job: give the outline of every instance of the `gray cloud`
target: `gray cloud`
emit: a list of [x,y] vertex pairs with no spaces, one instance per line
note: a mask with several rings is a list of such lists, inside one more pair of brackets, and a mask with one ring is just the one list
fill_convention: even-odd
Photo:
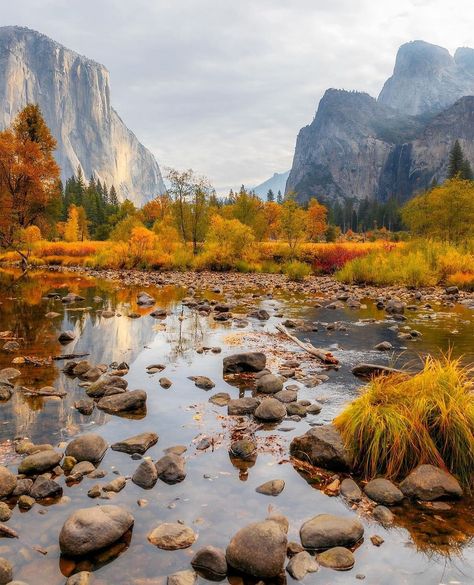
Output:
[[327,87],[363,90],[376,96],[385,78],[390,75],[398,46],[409,40],[422,38],[453,50],[459,45],[474,45],[470,4],[465,0],[450,5],[443,0],[331,0],[157,0],[81,0],[24,0],[2,6],[2,24],[19,24],[38,30],[71,48],[106,65],[111,74],[113,104],[127,124],[154,153],[162,166],[190,167],[208,176],[217,187],[257,184],[272,174],[290,168],[297,131],[311,121],[320,98]]

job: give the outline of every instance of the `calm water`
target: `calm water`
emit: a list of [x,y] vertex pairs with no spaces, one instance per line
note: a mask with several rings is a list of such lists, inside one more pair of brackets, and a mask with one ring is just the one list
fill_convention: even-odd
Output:
[[[22,365],[19,384],[36,389],[49,384],[68,391],[65,398],[27,398],[18,390],[8,402],[0,404],[1,459],[15,470],[18,462],[10,441],[16,437],[28,437],[35,442],[61,443],[82,432],[99,432],[109,443],[146,431],[156,431],[161,438],[146,454],[157,460],[166,448],[178,444],[186,445],[187,478],[173,487],[160,482],[148,492],[130,482],[112,501],[129,507],[136,519],[131,538],[117,558],[103,558],[81,566],[95,571],[95,585],[154,585],[165,582],[168,573],[187,568],[193,553],[206,543],[225,547],[232,535],[245,523],[264,518],[270,509],[284,513],[290,520],[289,539],[297,541],[301,522],[319,513],[354,514],[340,498],[327,497],[292,467],[287,458],[289,440],[310,428],[310,424],[329,422],[343,404],[355,396],[360,383],[350,374],[350,367],[361,360],[416,364],[424,353],[450,349],[474,362],[474,311],[463,306],[432,311],[421,306],[404,322],[424,334],[418,342],[401,342],[382,312],[368,302],[366,310],[313,309],[316,299],[275,292],[272,299],[264,291],[242,290],[236,297],[243,314],[253,306],[318,323],[318,332],[297,334],[321,347],[331,347],[342,363],[339,371],[328,371],[329,381],[311,389],[302,384],[297,398],[324,401],[323,411],[317,416],[258,430],[259,454],[255,465],[243,471],[233,465],[228,455],[229,440],[236,422],[226,417],[226,410],[207,402],[211,393],[227,392],[234,398],[246,391],[222,380],[222,357],[236,351],[258,348],[282,356],[282,342],[274,341],[274,324],[281,320],[273,316],[265,325],[251,318],[245,330],[200,316],[180,304],[188,292],[180,287],[138,288],[73,275],[37,272],[19,280],[17,272],[0,272],[0,332],[11,331],[23,342],[19,354],[0,353],[0,368],[10,366],[15,355],[30,356],[37,361],[67,353],[88,353],[91,363],[127,362],[129,389],[145,389],[148,394],[146,417],[136,421],[94,411],[91,416],[81,416],[72,405],[86,395],[78,380],[65,377],[60,370],[64,362],[53,361],[42,366]],[[391,585],[474,584],[474,511],[472,501],[465,501],[444,512],[414,508],[398,509],[396,526],[388,530],[365,518],[365,542],[355,551],[356,566],[345,574],[323,569],[304,578],[306,583],[333,585],[359,582],[355,577],[364,575],[366,585]],[[71,562],[59,559],[58,535],[65,518],[75,509],[109,501],[88,499],[87,492],[98,481],[86,478],[79,484],[68,488],[60,477],[65,492],[61,502],[47,507],[37,504],[25,514],[16,508],[8,524],[20,534],[19,540],[0,540],[0,554],[15,564],[14,578],[35,585],[61,585],[71,570]],[[148,543],[146,534],[160,522],[182,520],[200,535],[191,550],[163,552]],[[125,454],[109,450],[99,467],[109,472],[103,484],[118,474],[131,476],[139,463]],[[147,315],[152,309],[139,309],[135,303],[138,290],[148,290],[170,314],[165,320],[156,320]],[[283,478],[287,486],[276,499],[255,493],[255,488],[264,481]],[[62,295],[72,291],[85,297],[85,301],[66,306],[44,296],[55,291]],[[213,379],[217,386],[209,392],[196,388],[188,376],[205,375]],[[394,358],[371,350],[381,340],[392,341],[397,350]],[[63,348],[57,341],[59,331],[71,329],[77,333],[75,341]],[[216,449],[202,452],[195,449],[202,436],[214,437]],[[146,365],[163,363],[167,367],[161,374],[147,375]],[[111,307],[120,315],[107,319],[97,315],[96,310]],[[343,322],[347,331],[327,331],[322,323]],[[221,354],[195,352],[198,346],[221,346]],[[165,391],[157,381],[162,375],[171,379],[173,386]],[[386,542],[378,549],[369,540],[376,533]],[[298,351],[291,343],[283,343],[287,358]],[[220,300],[224,297],[202,290],[201,297]],[[49,320],[44,315],[51,310],[61,315]],[[308,373],[319,370],[314,362],[306,366]],[[126,316],[132,311],[142,314],[137,320]],[[147,499],[148,505],[140,508],[138,499]],[[372,318],[377,321],[370,323],[359,321]],[[236,585],[239,578],[228,578]]]

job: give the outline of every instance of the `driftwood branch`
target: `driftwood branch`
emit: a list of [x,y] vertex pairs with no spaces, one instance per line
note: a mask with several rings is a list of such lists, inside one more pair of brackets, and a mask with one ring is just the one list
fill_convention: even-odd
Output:
[[407,375],[413,373],[406,371],[378,364],[360,363],[352,368],[352,373],[356,376],[365,379],[370,379],[371,377],[383,375],[392,375],[396,374],[398,375],[402,374]]
[[289,332],[282,324],[278,324],[276,328],[300,347],[308,353],[314,357],[315,357],[325,364],[336,365],[339,363],[338,359],[332,355],[329,351],[314,347],[311,343],[307,342],[306,343],[300,340],[295,336],[289,333]]
[[65,354],[57,356],[53,356],[53,360],[57,361],[62,360],[67,360],[72,359],[85,357],[91,355],[88,353],[73,353],[69,354]]

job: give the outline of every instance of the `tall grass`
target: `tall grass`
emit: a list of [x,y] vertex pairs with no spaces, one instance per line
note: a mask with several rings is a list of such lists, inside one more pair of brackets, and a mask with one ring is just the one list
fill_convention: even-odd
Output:
[[412,288],[442,284],[448,284],[454,274],[462,274],[467,276],[457,278],[461,287],[465,285],[467,289],[474,278],[474,255],[472,245],[467,244],[462,248],[448,244],[426,240],[421,240],[388,250],[376,250],[363,257],[357,258],[346,263],[336,276],[340,281],[348,283],[362,283],[378,285],[405,285]]
[[422,371],[413,376],[403,375],[383,376],[375,378],[363,389],[361,395],[348,406],[334,421],[352,455],[354,466],[364,477],[371,478],[380,475],[395,479],[403,478],[418,465],[427,463],[444,467],[457,476],[465,486],[472,486],[474,469],[474,396],[470,370],[462,367],[459,361],[448,355],[442,359],[426,358]]

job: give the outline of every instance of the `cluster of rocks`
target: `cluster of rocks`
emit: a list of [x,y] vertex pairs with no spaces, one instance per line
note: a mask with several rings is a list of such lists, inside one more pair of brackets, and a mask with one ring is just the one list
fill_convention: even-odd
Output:
[[[405,497],[413,500],[432,501],[440,499],[456,499],[463,496],[463,491],[457,479],[445,470],[435,466],[426,464],[417,466],[398,486],[386,478],[377,478],[370,481],[364,486],[364,493],[371,501],[384,506],[393,506],[401,503]],[[293,439],[290,445],[290,452],[295,458],[303,460],[323,469],[345,472],[351,472],[351,455],[344,445],[342,438],[335,426],[331,424],[313,428],[304,434]],[[340,491],[349,501],[359,501],[362,497],[362,491],[352,479],[344,479],[340,486]]]
[[290,384],[284,388],[284,378],[269,371],[266,367],[266,357],[264,353],[258,352],[246,352],[225,357],[223,361],[223,375],[235,374],[247,372],[254,373],[255,383],[255,395],[241,398],[227,400],[222,394],[210,398],[215,402],[217,396],[218,401],[227,406],[228,414],[232,416],[253,415],[258,421],[271,423],[280,421],[289,415],[294,421],[311,414],[318,414],[322,408],[321,403],[304,400],[298,401],[298,385]]
[[82,414],[91,414],[95,406],[101,410],[111,414],[120,415],[129,413],[145,415],[147,395],[144,390],[128,390],[128,383],[123,377],[128,371],[127,363],[114,364],[112,369],[105,365],[101,364],[94,366],[86,360],[77,361],[71,360],[66,363],[63,369],[64,373],[71,377],[76,377],[83,381],[82,384],[89,399],[77,401],[75,405]]

